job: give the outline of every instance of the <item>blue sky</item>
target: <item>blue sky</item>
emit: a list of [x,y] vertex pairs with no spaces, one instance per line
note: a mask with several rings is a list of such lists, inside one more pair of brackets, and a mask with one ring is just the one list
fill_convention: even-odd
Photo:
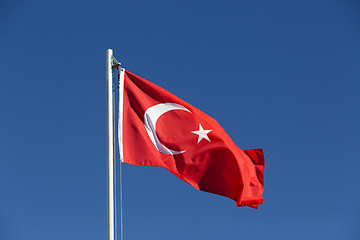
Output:
[[263,148],[265,153],[265,181],[264,202],[257,211],[247,207],[237,208],[232,200],[193,189],[164,169],[123,165],[124,211],[124,239],[131,239],[312,239],[360,239],[359,172],[360,126],[359,96],[360,62],[360,2],[347,0],[291,1],[174,1],[68,1],[16,1],[3,0],[0,4],[0,191],[0,239],[53,239],[106,239],[106,104],[105,59],[106,49],[112,48],[116,57],[126,69],[166,89],[215,118],[241,149]]

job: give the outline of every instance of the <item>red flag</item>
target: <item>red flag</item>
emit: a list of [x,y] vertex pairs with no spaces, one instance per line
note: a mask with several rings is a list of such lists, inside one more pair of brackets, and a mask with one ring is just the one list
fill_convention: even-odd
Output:
[[211,117],[162,88],[123,69],[120,86],[120,110],[119,122],[120,154],[124,162],[135,165],[140,165],[164,167],[184,181],[200,190],[225,196],[236,201],[237,206],[249,206],[255,208],[262,203],[264,162],[262,149],[244,150],[238,148],[219,124]]

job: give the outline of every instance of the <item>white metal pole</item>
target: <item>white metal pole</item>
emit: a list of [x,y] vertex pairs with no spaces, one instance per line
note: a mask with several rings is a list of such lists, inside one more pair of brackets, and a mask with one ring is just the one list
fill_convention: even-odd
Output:
[[108,240],[114,240],[114,183],[113,154],[114,143],[113,142],[113,90],[112,67],[112,57],[113,53],[112,49],[108,49],[106,55],[106,69],[107,91],[107,182],[107,186],[108,194],[107,198],[108,212]]

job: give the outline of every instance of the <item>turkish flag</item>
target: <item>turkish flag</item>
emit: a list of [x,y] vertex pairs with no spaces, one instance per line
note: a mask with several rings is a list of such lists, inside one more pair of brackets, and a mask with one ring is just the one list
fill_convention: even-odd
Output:
[[181,179],[197,189],[225,196],[236,201],[237,206],[249,206],[256,209],[262,203],[264,162],[263,149],[243,150],[237,147],[220,125],[211,117],[186,102],[160,87],[124,69],[121,73],[120,90],[119,133],[120,153],[122,161],[129,164],[138,165],[164,167]]

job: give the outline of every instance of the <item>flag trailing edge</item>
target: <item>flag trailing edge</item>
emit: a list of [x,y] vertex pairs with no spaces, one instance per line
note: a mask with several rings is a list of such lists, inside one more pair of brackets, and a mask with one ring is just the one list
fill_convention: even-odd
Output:
[[231,198],[235,201],[238,207],[248,206],[256,209],[263,201],[262,197],[264,185],[263,175],[264,171],[264,155],[262,149],[240,150],[222,128],[213,118],[162,88],[124,69],[121,69],[119,87],[119,123],[118,131],[120,158],[123,162],[134,165],[164,167],[181,179],[197,189]]

